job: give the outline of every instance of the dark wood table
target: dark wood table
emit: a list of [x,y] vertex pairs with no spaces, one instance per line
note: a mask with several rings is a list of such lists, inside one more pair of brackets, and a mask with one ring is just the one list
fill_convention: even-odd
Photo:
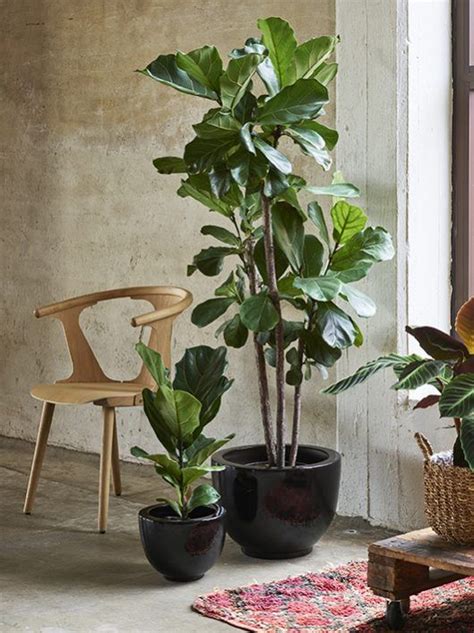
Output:
[[450,544],[434,533],[430,528],[391,537],[369,545],[368,584],[375,594],[388,598],[386,617],[388,625],[395,630],[403,628],[409,609],[411,596],[421,592],[474,574],[474,547]]

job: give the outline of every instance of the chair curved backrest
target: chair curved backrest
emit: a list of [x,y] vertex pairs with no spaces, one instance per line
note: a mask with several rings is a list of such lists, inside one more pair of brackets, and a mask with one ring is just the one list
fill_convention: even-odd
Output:
[[[81,328],[79,319],[83,310],[100,302],[120,298],[148,301],[153,307],[153,311],[135,317],[130,321],[133,327],[149,326],[151,330],[148,346],[161,354],[165,366],[170,367],[171,361],[171,339],[173,322],[192,302],[192,294],[186,289],[169,286],[143,286],[138,287],[115,289],[80,296],[36,309],[34,313],[37,318],[51,316],[61,321],[73,367],[72,373],[68,378],[56,381],[60,383],[77,382],[116,382],[105,375],[88,341]],[[135,382],[153,387],[154,382],[147,369],[143,365]]]

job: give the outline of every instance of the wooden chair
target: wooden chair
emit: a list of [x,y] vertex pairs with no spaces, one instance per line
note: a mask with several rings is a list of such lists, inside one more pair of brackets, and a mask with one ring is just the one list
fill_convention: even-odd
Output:
[[104,291],[77,297],[36,309],[34,314],[38,318],[49,316],[59,319],[62,323],[73,367],[71,377],[53,383],[36,385],[31,392],[32,397],[44,401],[23,511],[29,515],[32,509],[54,411],[56,404],[93,404],[103,407],[103,432],[100,462],[98,528],[101,533],[105,532],[107,524],[110,478],[112,472],[115,495],[121,495],[121,485],[115,413],[115,407],[136,406],[142,403],[141,393],[144,387],[154,388],[155,383],[144,365],[135,380],[124,382],[112,380],[104,374],[80,326],[79,319],[84,309],[103,301],[119,298],[148,301],[155,309],[130,320],[133,327],[149,326],[151,330],[148,345],[160,353],[166,366],[171,365],[171,341],[173,321],[192,303],[192,295],[187,290],[175,287],[147,286]]

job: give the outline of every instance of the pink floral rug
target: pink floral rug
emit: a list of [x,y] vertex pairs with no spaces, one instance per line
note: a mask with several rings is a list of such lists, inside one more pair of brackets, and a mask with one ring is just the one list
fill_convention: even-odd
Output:
[[[384,623],[385,600],[374,595],[366,585],[367,565],[364,561],[351,563],[318,573],[310,573],[270,583],[253,585],[219,591],[198,598],[193,605],[194,609],[205,616],[217,619],[247,631],[273,633],[310,633],[337,631],[341,633],[370,633],[390,630]],[[468,578],[421,593],[412,598],[410,614],[405,627],[405,633],[474,633],[474,578]]]

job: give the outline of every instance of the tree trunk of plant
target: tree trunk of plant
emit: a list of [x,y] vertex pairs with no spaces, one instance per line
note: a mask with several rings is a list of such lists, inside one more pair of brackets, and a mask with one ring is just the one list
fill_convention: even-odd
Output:
[[261,199],[262,203],[264,230],[264,245],[268,283],[269,295],[277,312],[279,320],[275,330],[276,368],[276,382],[277,400],[276,423],[276,462],[277,466],[281,467],[285,465],[285,396],[284,351],[284,334],[280,300],[277,285],[277,281],[275,265],[275,257],[270,207],[270,200],[262,193]]
[[[302,380],[299,384],[295,385],[294,393],[293,408],[292,436],[289,460],[289,466],[294,467],[296,463],[298,449],[300,428],[301,412],[301,402]],[[303,353],[303,349],[304,343],[301,337],[298,342],[298,350],[299,368],[302,369]]]
[[[260,406],[268,463],[270,467],[275,465],[276,458],[275,453],[275,440],[273,430],[269,392],[266,363],[263,348],[263,346],[259,343],[257,333],[253,333],[253,338],[258,377]],[[251,295],[257,294],[257,289],[255,265],[253,255],[253,244],[249,242],[246,259],[249,282],[249,287]]]

